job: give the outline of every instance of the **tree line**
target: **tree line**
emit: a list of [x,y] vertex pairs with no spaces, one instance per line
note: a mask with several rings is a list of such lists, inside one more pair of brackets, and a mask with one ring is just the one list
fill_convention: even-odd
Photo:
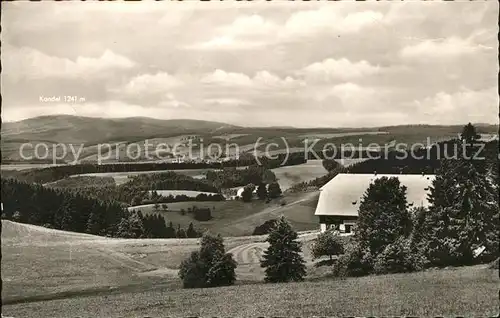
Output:
[[252,156],[244,156],[240,159],[233,159],[228,161],[212,163],[202,162],[162,163],[120,163],[98,164],[85,164],[65,165],[19,171],[10,171],[6,172],[6,176],[12,177],[30,183],[47,183],[56,181],[74,175],[94,173],[131,172],[148,171],[164,171],[175,170],[198,169],[222,169],[228,167],[237,167],[255,165],[263,166],[269,169],[276,168],[280,166],[284,166],[301,164],[307,161],[303,153],[298,152],[289,154],[288,158],[283,154],[278,155],[273,159],[266,157],[255,158]]
[[43,226],[49,228],[111,237],[134,238],[147,238],[196,237],[201,235],[191,224],[186,230],[179,227],[172,232],[173,224],[166,228],[166,220],[159,214],[142,215],[142,213],[130,212],[119,202],[111,200],[101,200],[70,191],[66,191],[59,189],[50,189],[37,184],[29,184],[12,179],[1,178],[1,198],[3,205],[2,218],[19,222]]
[[251,183],[254,184],[258,184],[264,182],[271,182],[276,180],[275,174],[269,169],[262,166],[252,165],[244,169],[226,168],[219,170],[215,170],[207,171],[206,175],[206,179],[212,183],[217,189],[227,188],[231,188],[240,186],[244,186]]
[[[498,148],[495,148],[495,156],[487,160],[476,160],[467,155],[454,159],[442,159],[436,171],[429,195],[430,207],[412,207],[407,200],[407,188],[395,177],[382,177],[375,180],[364,193],[359,209],[354,237],[346,243],[335,228],[319,235],[312,249],[313,258],[329,255],[332,274],[336,276],[357,276],[418,271],[426,268],[469,265],[494,261],[497,267],[500,254],[498,240],[500,234],[499,181],[498,171],[499,165]],[[261,264],[265,269],[265,282],[302,281],[306,275],[305,263],[301,255],[301,244],[297,240],[298,235],[282,216],[279,220],[272,220],[255,229],[254,234],[269,232],[267,240],[269,247],[264,253]],[[234,284],[237,264],[231,254],[225,252],[222,237],[205,236],[202,240],[202,247],[181,264],[180,276],[186,288],[221,286]],[[468,155],[477,151],[477,135],[469,125],[464,128],[461,141]]]

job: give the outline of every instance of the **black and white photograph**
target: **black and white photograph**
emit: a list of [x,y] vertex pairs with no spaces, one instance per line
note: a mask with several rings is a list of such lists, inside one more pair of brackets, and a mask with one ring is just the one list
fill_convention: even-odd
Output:
[[499,100],[499,2],[491,0],[479,1],[55,1],[1,1],[1,318],[311,317],[497,317],[500,313]]

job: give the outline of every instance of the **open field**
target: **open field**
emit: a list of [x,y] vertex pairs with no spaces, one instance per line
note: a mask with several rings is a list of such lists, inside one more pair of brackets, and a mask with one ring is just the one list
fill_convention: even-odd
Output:
[[[74,175],[70,177],[84,176],[105,177],[112,177],[115,181],[117,185],[120,185],[127,182],[129,179],[129,177],[137,176],[138,175],[143,174],[164,173],[169,171],[163,170],[155,170],[157,171],[151,170],[153,171],[145,171],[123,172],[96,173]],[[168,170],[176,173],[186,175],[195,178],[199,179],[204,178],[205,172],[210,169],[186,169],[184,170]]]
[[[310,245],[316,234],[311,232],[301,234],[300,239],[303,243],[303,255],[307,262],[310,282],[283,284],[262,284],[263,273],[258,262],[266,245],[264,236],[225,238],[226,247],[239,263],[237,270],[238,280],[236,286],[208,289],[182,290],[177,275],[177,269],[182,259],[198,247],[198,239],[114,239],[47,229],[36,226],[2,221],[2,243],[3,315],[17,317],[68,317],[68,312],[73,317],[147,317],[184,316],[363,316],[371,315],[412,316],[426,317],[443,316],[491,317],[498,314],[498,271],[479,266],[421,272],[416,273],[341,279],[326,278],[328,267],[313,268],[310,253]],[[314,277],[323,277],[320,281]]]
[[174,196],[183,195],[190,197],[195,197],[201,194],[213,195],[218,193],[204,192],[200,191],[184,190],[156,190],[156,191],[159,195],[164,196],[166,197],[170,195]]
[[324,176],[328,172],[323,166],[321,160],[308,160],[305,164],[290,166],[285,166],[273,169],[272,170],[276,176],[283,192],[288,189],[294,184],[299,183],[305,181],[309,181],[318,177]]
[[[256,226],[262,225],[265,221],[285,215],[295,228],[302,231],[313,230],[317,229],[317,219],[314,215],[318,192],[302,193],[287,194],[281,199],[274,200],[267,204],[260,200],[256,200],[246,203],[241,201],[235,200],[212,202],[180,202],[167,204],[169,211],[166,212],[162,211],[154,212],[154,205],[145,205],[129,208],[129,210],[135,209],[139,209],[144,213],[159,213],[165,218],[166,222],[172,222],[186,228],[192,222],[196,228],[207,230],[226,236],[237,237],[242,236],[251,235]],[[196,221],[186,210],[194,206],[201,208],[211,208],[213,220],[202,222]],[[185,216],[180,213],[181,209],[186,211]],[[283,206],[279,205],[283,201],[287,203]]]
[[[2,262],[1,266],[3,283],[2,296],[4,303],[10,303],[22,300],[36,300],[42,298],[55,298],[89,292],[107,291],[119,288],[145,286],[166,283],[178,286],[177,270],[182,260],[199,247],[197,239],[115,239],[43,228],[38,226],[16,223],[2,220]],[[238,276],[246,280],[261,280],[263,276],[259,269],[258,259],[249,257],[248,253],[255,243],[263,242],[264,236],[227,238],[225,242],[228,250],[234,251],[235,258],[246,261],[246,267],[238,268]],[[303,238],[306,242],[311,240],[315,234],[304,233]]]
[[[148,151],[155,158],[157,154],[153,152],[159,144],[172,146],[176,144],[187,144],[186,136],[199,136],[203,141],[205,155],[211,143],[219,144],[224,151],[227,144],[237,144],[240,152],[253,151],[256,143],[261,137],[259,151],[263,150],[264,145],[275,142],[279,145],[283,145],[281,138],[285,138],[290,148],[304,151],[304,140],[320,140],[315,150],[320,151],[324,144],[332,142],[337,145],[351,143],[358,146],[360,137],[363,141],[361,146],[366,146],[372,142],[383,145],[393,141],[410,145],[416,143],[425,143],[428,137],[432,142],[457,137],[463,126],[430,126],[426,125],[396,126],[373,128],[326,128],[308,129],[271,127],[267,128],[251,127],[239,127],[222,123],[193,120],[160,120],[148,118],[103,119],[61,115],[62,116],[44,116],[11,123],[7,122],[2,125],[2,160],[23,163],[23,159],[20,155],[20,146],[25,143],[46,143],[49,147],[49,159],[52,159],[53,145],[58,144],[72,145],[76,152],[82,147],[82,153],[78,159],[89,162],[97,160],[98,144],[105,144],[101,148],[104,161],[110,162],[123,160],[128,145],[135,144],[128,149],[133,161],[144,161],[145,140],[150,144]],[[477,131],[482,134],[498,135],[498,125],[480,125]],[[118,143],[123,144],[118,151],[118,159],[116,159],[116,148],[107,146]],[[26,147],[24,155],[34,155],[33,147]],[[64,160],[71,161],[75,159],[70,150]],[[185,155],[187,147],[179,147],[176,152]],[[193,146],[193,156],[199,156],[199,148]],[[60,147],[54,152],[61,156],[62,147]],[[171,151],[160,151],[162,157]],[[234,148],[230,147],[229,152],[234,154]],[[138,152],[139,147],[142,151]]]

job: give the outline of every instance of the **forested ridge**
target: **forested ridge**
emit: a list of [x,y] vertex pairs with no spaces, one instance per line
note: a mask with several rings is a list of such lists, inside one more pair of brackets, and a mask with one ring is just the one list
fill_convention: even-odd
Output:
[[282,154],[276,155],[276,159],[270,159],[266,157],[262,157],[256,158],[252,156],[245,156],[237,160],[230,160],[225,162],[217,163],[186,162],[182,163],[125,163],[95,164],[82,164],[57,166],[38,169],[32,169],[24,171],[1,171],[6,176],[30,183],[41,183],[43,184],[56,181],[74,175],[97,173],[131,172],[150,171],[165,171],[195,169],[221,169],[229,167],[242,167],[246,166],[257,165],[270,169],[276,168],[280,166],[298,165],[306,162],[305,154],[301,152],[288,154]]
[[132,238],[162,238],[185,237],[197,237],[201,235],[191,224],[188,229],[176,228],[171,222],[166,227],[166,220],[159,214],[152,214],[144,215],[140,212],[129,212],[124,205],[117,201],[97,199],[78,192],[47,188],[37,184],[30,184],[12,179],[1,178],[1,198],[3,205],[2,219],[7,219],[23,223],[33,224],[56,229],[111,237]]

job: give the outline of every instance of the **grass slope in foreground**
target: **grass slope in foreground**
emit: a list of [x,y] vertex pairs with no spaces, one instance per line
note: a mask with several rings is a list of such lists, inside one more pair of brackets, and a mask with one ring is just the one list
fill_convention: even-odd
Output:
[[94,296],[47,301],[40,303],[29,303],[3,307],[4,314],[19,317],[67,317],[68,312],[74,316],[87,317],[119,317],[216,316],[220,317],[297,316],[410,316],[425,317],[444,316],[489,317],[498,316],[498,272],[482,266],[476,266],[445,270],[437,270],[417,273],[377,276],[285,284],[263,284],[243,285],[219,288],[191,290],[165,290],[161,288],[146,291],[130,293],[116,293],[105,296]]

